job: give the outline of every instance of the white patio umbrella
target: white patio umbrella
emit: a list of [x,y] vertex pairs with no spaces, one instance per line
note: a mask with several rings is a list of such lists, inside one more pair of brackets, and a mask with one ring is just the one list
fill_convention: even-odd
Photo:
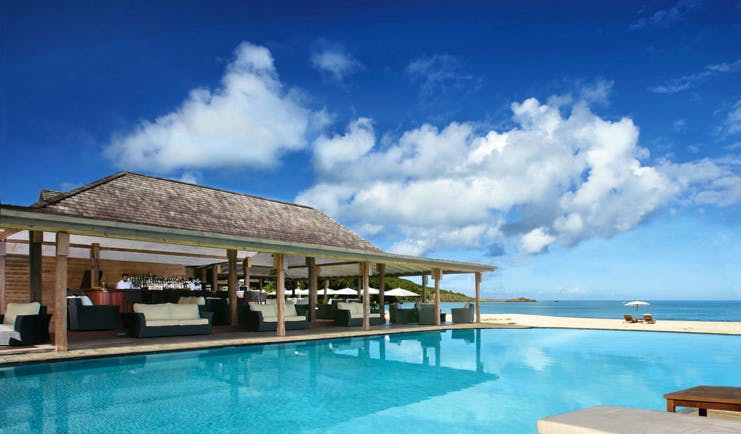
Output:
[[309,295],[309,289],[296,289],[295,291],[296,295],[301,296],[305,296]]
[[419,297],[419,294],[413,292],[399,287],[385,292],[386,297],[387,296],[402,297]]
[[636,310],[636,316],[640,315],[639,314],[638,309],[639,306],[648,306],[651,304],[650,303],[643,301],[630,301],[632,302],[625,303],[624,306],[635,306]]
[[334,291],[334,295],[357,295],[358,293],[357,291],[351,288],[347,287],[339,290]]
[[[376,295],[380,293],[379,289],[374,288],[370,287],[369,286],[368,291],[370,295]],[[364,291],[362,290],[359,292],[362,294],[364,294]]]
[[[330,288],[327,288],[326,290],[326,294],[328,295],[332,295],[336,294],[336,291]],[[323,288],[319,288],[318,290],[318,294],[320,295],[324,295],[325,293],[325,289]]]

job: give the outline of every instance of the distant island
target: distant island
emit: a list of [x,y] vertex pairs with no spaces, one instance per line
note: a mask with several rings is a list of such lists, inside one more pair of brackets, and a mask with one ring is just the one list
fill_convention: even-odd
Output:
[[523,297],[517,297],[519,298],[507,299],[481,299],[481,302],[536,302],[536,300]]

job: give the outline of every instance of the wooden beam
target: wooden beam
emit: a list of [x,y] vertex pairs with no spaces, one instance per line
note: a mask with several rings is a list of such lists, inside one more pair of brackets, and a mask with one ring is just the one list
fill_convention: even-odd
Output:
[[316,259],[308,256],[305,260],[308,268],[309,288],[309,314],[308,319],[310,322],[316,319],[316,311],[318,282],[319,267],[316,264]]
[[2,225],[8,229],[21,229],[57,231],[65,231],[73,234],[98,236],[184,245],[243,250],[276,254],[286,254],[349,261],[367,261],[391,265],[395,264],[423,268],[443,268],[448,271],[473,272],[479,271],[483,272],[494,271],[497,267],[486,264],[478,264],[400,255],[389,253],[318,245],[298,242],[278,241],[187,229],[182,229],[77,216],[65,216],[47,213],[33,208],[4,205],[0,205],[3,217]]
[[362,262],[360,265],[361,283],[361,287],[363,291],[363,320],[362,329],[365,331],[370,330],[369,315],[369,302],[370,298],[369,289],[369,262]]
[[218,275],[220,271],[220,264],[216,264],[212,267],[211,286],[212,291],[218,291]]
[[21,229],[10,229],[0,232],[0,241],[4,241],[9,237],[19,232],[21,232]]
[[238,326],[237,309],[237,251],[232,249],[227,249],[227,255],[229,267],[228,274],[228,294],[230,306],[230,322],[232,327]]
[[99,277],[100,263],[100,245],[96,243],[93,243],[90,248],[90,261],[91,277],[90,283],[92,289],[96,289],[100,287]]
[[[359,262],[357,261],[344,261],[342,262],[325,263],[319,264],[319,265],[323,267],[342,266],[359,264]],[[288,266],[287,269],[307,268],[307,265],[291,265],[293,266]]]
[[5,286],[6,264],[6,255],[7,249],[5,241],[2,239],[0,239],[0,312],[5,312],[6,305]]
[[482,279],[482,273],[476,271],[475,276],[475,319],[476,323],[481,323],[480,304],[480,287]]
[[328,295],[327,290],[329,287],[329,279],[327,279],[325,278],[323,282],[324,292],[323,297],[323,301],[325,305],[328,301]]
[[[136,253],[156,255],[187,257],[209,259],[213,259],[226,260],[226,256],[216,255],[200,254],[194,253],[165,251],[144,249],[137,249],[118,247],[111,247],[101,246],[99,250],[106,251],[111,251],[129,253]],[[89,249],[92,247],[86,244],[72,243],[70,245],[71,248]],[[6,241],[16,244],[29,244],[29,240],[18,240],[14,239]],[[44,242],[41,244],[48,246],[55,246],[55,242]]]
[[281,254],[274,254],[274,268],[276,271],[276,286],[277,320],[277,324],[276,335],[281,337],[285,335],[285,321],[284,306],[285,300],[284,293],[285,281],[284,256]]
[[428,282],[426,273],[425,275],[424,273],[422,276],[422,301],[423,303],[427,301],[427,286]]
[[69,234],[64,232],[58,232],[56,235],[56,275],[54,297],[54,311],[53,315],[54,321],[54,327],[55,345],[56,351],[68,351],[67,326],[67,283],[68,267],[69,245]]
[[379,278],[379,295],[380,315],[383,323],[385,324],[385,264],[377,264],[376,268]]
[[434,302],[435,310],[435,324],[439,326],[441,324],[440,317],[440,281],[442,278],[442,270],[438,268],[432,270],[432,276],[434,280],[435,292]]
[[30,242],[29,247],[29,291],[30,301],[35,302],[33,301],[41,302],[42,284],[42,254],[43,232],[37,231],[29,231],[29,238]]
[[[242,264],[244,277],[245,286],[246,290],[250,290],[251,271],[252,263],[252,258],[248,257],[244,259]],[[243,303],[247,303],[247,294],[246,291],[243,295]]]

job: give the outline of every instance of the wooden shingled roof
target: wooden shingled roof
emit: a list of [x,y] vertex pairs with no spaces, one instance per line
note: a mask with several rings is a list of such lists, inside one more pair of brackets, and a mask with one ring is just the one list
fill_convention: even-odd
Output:
[[128,172],[121,172],[66,193],[41,195],[41,200],[32,207],[56,214],[135,223],[180,229],[184,229],[294,243],[302,243],[375,252],[382,252],[379,248],[351,231],[321,212],[310,207],[293,204],[176,181]]

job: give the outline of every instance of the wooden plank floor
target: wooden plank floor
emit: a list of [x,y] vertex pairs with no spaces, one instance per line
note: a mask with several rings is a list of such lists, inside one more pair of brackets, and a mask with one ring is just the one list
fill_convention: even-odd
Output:
[[446,324],[439,326],[399,325],[386,325],[372,326],[370,331],[362,331],[360,327],[334,327],[330,321],[314,321],[308,330],[288,330],[285,337],[277,337],[274,332],[251,332],[227,326],[215,326],[211,335],[147,338],[136,338],[125,336],[117,336],[117,331],[89,332],[69,332],[69,352],[56,352],[53,345],[48,344],[31,347],[0,347],[0,366],[5,366],[50,361],[136,354],[211,348],[229,346],[251,345],[309,340],[353,337],[383,334],[455,329],[486,328],[514,328],[509,326],[486,324]]

